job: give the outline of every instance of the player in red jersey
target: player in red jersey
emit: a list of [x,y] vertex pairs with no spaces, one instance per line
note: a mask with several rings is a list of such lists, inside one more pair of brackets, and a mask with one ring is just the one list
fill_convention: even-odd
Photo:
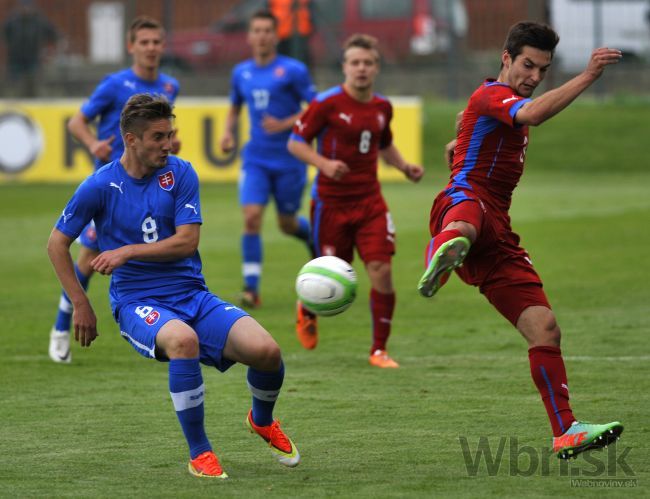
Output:
[[[392,282],[391,260],[395,250],[395,230],[377,178],[377,163],[379,155],[387,163],[402,171],[409,180],[417,183],[423,175],[423,168],[405,161],[393,142],[391,128],[392,106],[386,98],[374,93],[374,82],[379,70],[379,53],[376,39],[370,36],[358,34],[351,36],[343,45],[343,61],[344,83],[319,94],[296,124],[288,144],[289,151],[299,159],[317,167],[319,171],[314,184],[311,211],[314,246],[318,255],[335,255],[351,263],[355,246],[364,263],[371,283],[370,302],[373,326],[373,342],[369,359],[370,364],[384,368],[397,368],[399,364],[388,356],[386,349],[395,302],[395,293]],[[298,303],[297,334],[303,346],[308,349],[315,348],[317,341],[316,319]],[[310,143],[318,136],[318,150],[313,149]]]
[[513,26],[509,32],[501,58],[501,70],[496,80],[487,79],[472,95],[465,110],[457,119],[457,138],[448,145],[447,152],[454,151],[450,159],[451,176],[448,185],[435,199],[430,215],[430,231],[433,237],[426,248],[426,270],[418,285],[419,292],[426,297],[433,296],[454,270],[464,282],[478,287],[496,309],[515,326],[528,342],[531,373],[547,411],[554,435],[553,446],[559,457],[568,458],[590,448],[605,446],[619,436],[624,427],[618,422],[597,425],[576,421],[569,403],[568,384],[560,348],[560,330],[542,287],[542,283],[527,253],[519,244],[519,236],[511,230],[509,212],[512,194],[522,174],[528,139],[528,126],[537,126],[563,110],[601,75],[606,66],[619,62],[622,53],[616,49],[601,48],[594,50],[585,70],[563,85],[532,100],[531,95],[544,78],[552,60],[559,37],[549,26],[523,21]]

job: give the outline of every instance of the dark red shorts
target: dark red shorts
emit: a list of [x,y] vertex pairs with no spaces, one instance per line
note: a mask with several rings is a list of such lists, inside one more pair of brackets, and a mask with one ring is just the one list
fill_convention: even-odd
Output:
[[366,263],[373,261],[390,262],[395,250],[395,230],[390,213],[383,197],[379,195],[353,202],[333,202],[318,200],[313,200],[311,206],[311,217],[314,245],[319,256],[326,255],[337,256],[351,263],[354,256],[354,247],[358,251],[360,258]]
[[478,238],[471,247],[462,267],[455,271],[464,282],[478,287],[498,311],[514,325],[525,308],[532,306],[539,305],[551,308],[543,289],[541,280],[534,268],[528,253],[519,245],[520,237],[512,231],[508,214],[492,209],[473,192],[459,189],[447,189],[439,194],[434,202],[430,216],[430,230],[433,237],[451,221],[464,221],[472,224],[478,231]]

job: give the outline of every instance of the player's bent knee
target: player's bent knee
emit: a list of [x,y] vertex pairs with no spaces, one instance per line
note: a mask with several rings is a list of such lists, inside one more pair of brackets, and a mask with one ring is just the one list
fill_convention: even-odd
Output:
[[297,233],[299,229],[299,225],[297,217],[295,214],[280,214],[279,212],[277,221],[279,229],[285,234],[290,235]]
[[251,364],[251,366],[257,369],[265,371],[275,371],[279,369],[282,361],[281,351],[279,346],[272,338],[271,340],[259,345],[255,353],[255,359]]
[[559,347],[561,340],[561,332],[554,313],[549,309],[545,307],[530,307],[523,312],[517,325],[518,328],[528,340],[530,347],[541,346],[552,346]]
[[266,370],[273,371],[279,369],[282,361],[281,351],[279,345],[273,342],[265,346],[263,356],[263,363]]
[[177,321],[170,321],[158,334],[156,341],[158,347],[160,347],[167,357],[171,359],[178,358],[196,358],[199,354],[199,342],[196,334],[189,326],[181,327],[175,327],[172,323]]

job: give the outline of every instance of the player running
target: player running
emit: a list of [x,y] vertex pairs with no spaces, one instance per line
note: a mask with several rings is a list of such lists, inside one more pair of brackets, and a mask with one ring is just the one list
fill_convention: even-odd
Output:
[[430,217],[430,231],[433,237],[426,248],[426,270],[417,287],[424,297],[432,297],[447,280],[453,269],[465,283],[477,286],[495,308],[518,329],[528,343],[531,374],[543,400],[553,431],[553,448],[560,458],[574,457],[587,449],[605,446],[621,434],[623,427],[618,421],[602,425],[576,421],[569,403],[568,383],[560,347],[561,332],[536,272],[527,253],[519,244],[519,236],[511,230],[509,212],[512,194],[522,174],[528,141],[528,126],[537,126],[563,110],[601,75],[606,66],[617,63],[621,57],[621,51],[605,48],[595,49],[583,73],[532,101],[531,95],[544,78],[550,66],[559,37],[549,26],[523,21],[510,28],[501,58],[502,66],[497,80],[488,79],[474,92],[457,124],[457,137],[446,149],[454,153],[450,161],[451,177],[447,187],[435,198]]
[[275,200],[279,227],[283,233],[294,236],[306,243],[311,252],[311,232],[308,220],[297,214],[301,206],[303,190],[306,183],[306,165],[289,154],[286,147],[291,128],[302,112],[301,102],[310,102],[315,95],[315,89],[305,65],[297,60],[277,54],[277,18],[269,11],[263,10],[255,13],[249,21],[248,40],[253,57],[239,64],[233,69],[230,96],[231,105],[221,143],[222,150],[226,152],[232,151],[236,144],[235,137],[242,105],[247,105],[251,130],[249,140],[242,152],[243,162],[239,185],[239,194],[244,220],[244,231],[241,241],[244,287],[241,299],[242,306],[254,308],[260,305],[260,279],[262,271],[263,252],[261,232],[264,211],[271,195]]
[[[314,244],[317,255],[333,255],[352,263],[355,246],[364,263],[371,283],[370,302],[373,327],[373,340],[369,360],[370,364],[382,368],[396,368],[400,365],[388,355],[386,348],[395,304],[395,293],[392,281],[391,262],[395,249],[395,228],[380,189],[377,173],[378,156],[402,172],[411,181],[418,182],[423,174],[423,167],[405,162],[392,140],[391,121],[393,112],[391,103],[384,97],[374,93],[374,82],[379,70],[379,53],[376,39],[370,36],[357,34],[349,38],[344,44],[343,61],[344,83],[319,94],[295,126],[289,142],[289,149],[299,160],[315,165],[319,170],[312,192],[311,216]],[[297,335],[304,348],[315,349],[318,340],[316,318],[298,303],[297,310]],[[312,148],[310,142],[318,136],[318,151]]]
[[[109,75],[99,84],[89,99],[69,121],[68,128],[73,136],[86,146],[95,159],[95,170],[107,163],[120,158],[124,150],[119,127],[120,114],[127,100],[136,93],[163,94],[173,103],[179,91],[179,84],[174,78],[159,72],[160,59],[164,48],[164,30],[156,20],[144,16],[134,19],[127,33],[127,48],[134,62],[131,67]],[[70,347],[70,325],[72,310],[72,305],[66,294],[62,291],[56,321],[50,333],[49,356],[55,362],[70,363],[72,359]],[[94,271],[90,263],[98,254],[95,225],[91,222],[81,234],[79,241],[81,245],[74,271],[85,290]],[[172,152],[177,153],[180,148],[180,143],[175,135]],[[98,117],[97,132],[91,131],[91,125]],[[112,188],[120,189],[119,183]]]
[[204,429],[204,402],[205,392],[200,363],[225,371],[236,362],[248,365],[247,381],[252,395],[252,407],[245,420],[246,426],[265,440],[280,463],[290,467],[298,465],[300,457],[297,449],[273,418],[273,409],[283,383],[284,367],[279,346],[265,329],[243,311],[209,292],[201,272],[201,260],[198,252],[201,218],[198,178],[190,163],[170,155],[173,147],[172,108],[164,97],[139,94],[129,99],[122,113],[120,125],[126,150],[120,159],[107,164],[84,181],[66,206],[50,237],[48,253],[60,281],[74,306],[73,320],[76,340],[85,348],[98,336],[95,315],[84,289],[75,274],[69,247],[91,219],[95,220],[100,254],[90,262],[93,270],[106,275],[111,274],[110,298],[114,316],[123,337],[143,357],[169,362],[169,389],[174,407],[190,450],[189,472],[197,477],[227,478],[212,448]]

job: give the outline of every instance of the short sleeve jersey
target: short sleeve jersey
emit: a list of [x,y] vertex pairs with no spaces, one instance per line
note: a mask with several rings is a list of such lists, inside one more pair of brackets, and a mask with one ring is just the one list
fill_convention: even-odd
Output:
[[250,140],[246,147],[247,160],[266,160],[270,154],[290,155],[285,148],[291,131],[269,134],[262,127],[263,118],[267,115],[280,119],[286,118],[301,111],[301,102],[309,103],[316,94],[315,87],[305,65],[297,60],[278,54],[273,61],[263,66],[258,66],[253,58],[239,64],[233,69],[231,81],[230,100],[232,105],[237,106],[247,105],[250,124]]
[[[119,160],[124,150],[119,124],[121,112],[128,99],[135,94],[144,93],[155,95],[163,95],[173,104],[179,92],[179,84],[177,80],[161,72],[155,81],[149,81],[140,78],[129,68],[118,72],[107,75],[94,91],[87,101],[82,105],[81,110],[85,117],[92,121],[99,117],[97,125],[97,139],[102,140],[115,136],[115,140],[111,143],[112,149],[110,161]],[[106,162],[96,159],[95,164],[96,170]]]
[[[138,179],[129,176],[119,161],[108,163],[86,179],[79,187],[64,209],[56,225],[57,229],[71,238],[76,238],[91,219],[95,221],[98,242],[100,251],[112,250],[129,244],[152,243],[175,235],[177,225],[202,223],[199,199],[199,187],[197,174],[189,163],[172,156],[165,167],[149,177]],[[161,296],[171,296],[198,289],[207,289],[201,272],[202,266],[200,257],[197,251],[193,256],[166,262],[158,262],[131,260],[113,271],[110,288],[111,303],[115,313],[121,304],[140,299]]]
[[351,97],[342,86],[337,86],[318,95],[294,127],[291,139],[310,143],[316,137],[318,153],[329,159],[337,159],[346,163],[351,171],[337,181],[319,173],[314,184],[314,193],[319,199],[333,201],[348,201],[378,194],[380,190],[377,172],[379,150],[391,146],[393,137],[390,125],[393,113],[392,105],[385,97],[375,94],[369,102],[362,102]]
[[517,95],[512,88],[505,84],[488,79],[473,93],[463,114],[461,128],[457,138],[451,177],[448,188],[468,189],[476,192],[496,209],[507,211],[510,206],[512,194],[523,172],[525,154],[528,143],[528,126],[515,125],[514,119],[518,110],[531,99]]

